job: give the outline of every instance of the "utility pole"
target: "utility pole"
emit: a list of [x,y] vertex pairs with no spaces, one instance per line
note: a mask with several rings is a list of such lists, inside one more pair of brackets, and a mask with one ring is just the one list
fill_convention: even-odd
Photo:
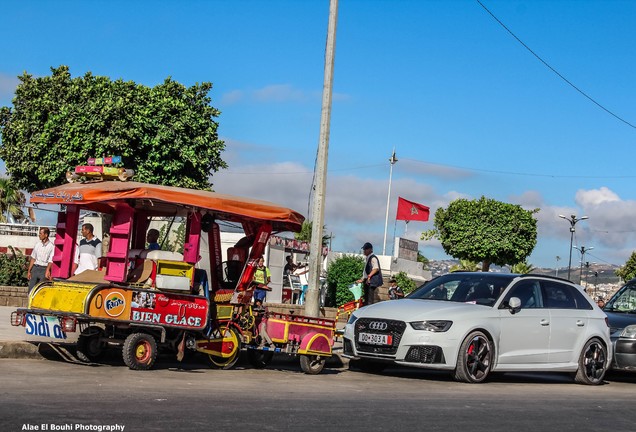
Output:
[[324,77],[320,131],[316,167],[316,180],[312,213],[312,231],[309,260],[309,288],[306,294],[306,301],[304,315],[318,318],[320,310],[319,298],[320,288],[320,279],[322,259],[322,243],[324,219],[324,210],[330,127],[333,81],[338,4],[338,0],[330,0],[328,28],[325,58]]
[[391,193],[392,175],[393,166],[397,161],[397,160],[394,148],[391,158],[389,159],[390,165],[390,170],[389,183],[387,200],[386,211],[385,226],[384,233],[383,250],[382,255],[386,255],[386,248],[387,234],[389,214],[390,200]]

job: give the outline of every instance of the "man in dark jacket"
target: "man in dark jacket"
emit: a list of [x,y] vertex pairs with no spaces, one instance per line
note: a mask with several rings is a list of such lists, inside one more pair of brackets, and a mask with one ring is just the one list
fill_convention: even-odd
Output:
[[377,288],[383,285],[382,275],[379,260],[376,255],[373,254],[373,246],[368,242],[363,245],[362,249],[363,253],[366,257],[366,262],[362,278],[356,282],[363,283],[364,289],[365,306],[371,304],[378,302]]

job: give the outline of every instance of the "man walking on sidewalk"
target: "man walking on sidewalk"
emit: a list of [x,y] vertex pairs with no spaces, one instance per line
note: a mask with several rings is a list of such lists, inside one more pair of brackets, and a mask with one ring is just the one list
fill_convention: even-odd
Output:
[[50,230],[45,227],[39,229],[39,240],[34,247],[31,256],[27,274],[27,278],[29,279],[28,291],[30,292],[36,284],[46,279],[51,279],[51,272],[52,260],[54,249],[54,245],[49,239]]

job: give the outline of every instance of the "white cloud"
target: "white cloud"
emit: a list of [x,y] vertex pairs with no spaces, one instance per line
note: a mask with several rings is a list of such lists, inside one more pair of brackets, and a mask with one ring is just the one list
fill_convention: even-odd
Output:
[[577,191],[575,199],[577,204],[583,208],[586,208],[598,206],[602,204],[613,202],[619,202],[620,200],[618,195],[606,187],[601,187],[600,189],[586,190],[581,190]]

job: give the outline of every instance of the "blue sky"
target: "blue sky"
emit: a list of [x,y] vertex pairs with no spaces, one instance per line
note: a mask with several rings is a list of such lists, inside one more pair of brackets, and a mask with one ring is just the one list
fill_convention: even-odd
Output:
[[[381,251],[391,151],[395,147],[399,161],[395,164],[390,214],[393,218],[398,195],[430,206],[433,211],[458,197],[477,198],[482,195],[540,210],[538,244],[530,260],[535,265],[554,266],[557,254],[567,266],[569,226],[558,214],[588,215],[590,219],[577,225],[575,244],[595,247],[586,260],[622,264],[636,247],[636,194],[632,160],[636,129],[611,116],[564,82],[507,33],[476,1],[340,0],[337,35],[326,213],[327,230],[334,233],[334,248],[352,252],[369,240]],[[90,72],[153,86],[169,77],[188,85],[203,81],[213,82],[212,105],[221,110],[219,134],[226,142],[229,168],[212,176],[216,191],[254,197],[285,204],[306,214],[318,137],[329,0],[265,1],[110,1],[4,1],[0,21],[6,39],[0,50],[0,105],[10,105],[18,75],[25,71],[37,76],[50,75],[50,66],[68,65],[74,77]],[[545,61],[600,104],[632,124],[636,124],[633,43],[636,38],[636,1],[511,1],[483,0],[484,5]],[[438,243],[421,243],[422,252],[434,259],[445,257]],[[407,236],[415,239],[433,223],[410,223]],[[404,233],[404,223],[397,223],[397,234]],[[395,227],[391,218],[389,238]]]

